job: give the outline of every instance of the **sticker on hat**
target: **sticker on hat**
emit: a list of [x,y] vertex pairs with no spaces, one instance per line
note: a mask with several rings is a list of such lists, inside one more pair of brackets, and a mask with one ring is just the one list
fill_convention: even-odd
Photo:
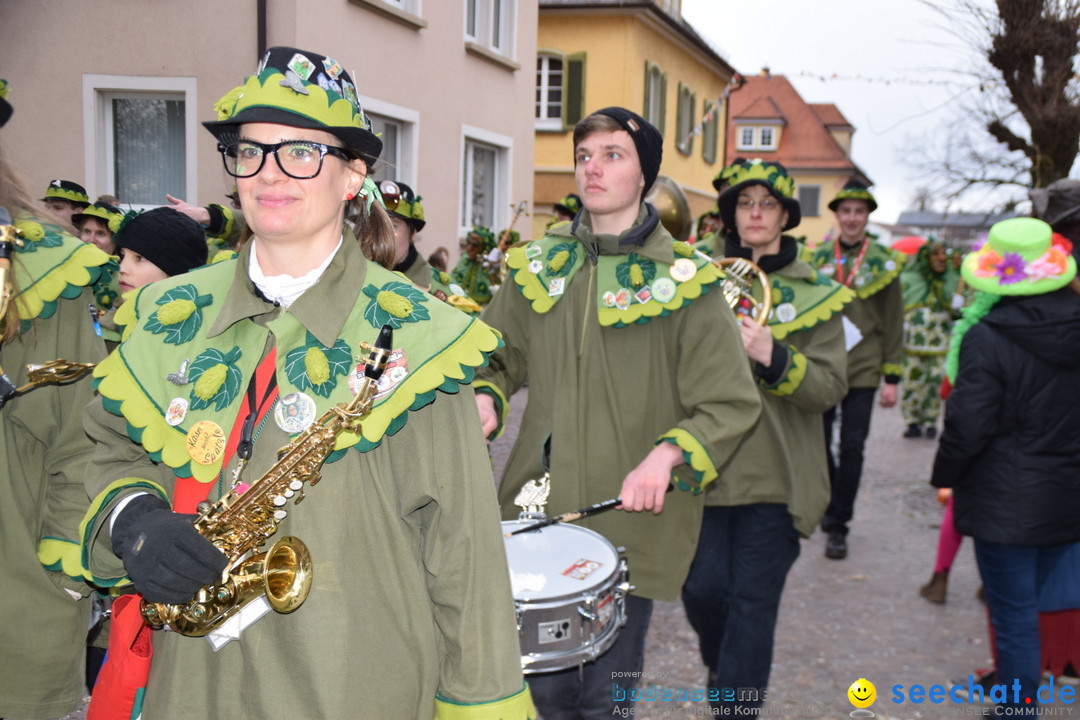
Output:
[[314,400],[306,394],[301,392],[294,392],[279,398],[274,409],[274,415],[275,423],[286,433],[295,434],[307,429],[314,421],[316,413],[316,406]]
[[322,61],[326,74],[331,80],[336,80],[343,71],[343,67],[335,60],[326,56]]
[[308,80],[317,67],[304,55],[300,53],[295,53],[286,66],[304,81]]

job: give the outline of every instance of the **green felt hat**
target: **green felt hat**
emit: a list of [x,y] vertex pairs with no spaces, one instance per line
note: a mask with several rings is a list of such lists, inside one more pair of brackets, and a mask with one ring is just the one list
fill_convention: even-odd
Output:
[[423,206],[421,202],[422,198],[416,195],[410,186],[401,182],[390,180],[385,180],[379,183],[378,188],[385,207],[390,215],[404,220],[410,225],[414,232],[419,232],[426,224]]
[[59,199],[64,200],[76,205],[86,206],[90,204],[90,200],[84,187],[77,183],[67,180],[56,179],[51,181],[46,191],[44,197],[40,200]]
[[202,123],[223,145],[231,144],[239,137],[239,126],[245,123],[271,123],[325,131],[339,138],[346,148],[364,160],[370,168],[381,153],[382,142],[374,133],[369,119],[360,107],[356,89],[351,77],[336,60],[313,52],[280,46],[268,49],[254,75],[248,77],[243,85],[233,89],[218,101],[214,108],[218,111],[218,121]]
[[740,192],[751,185],[763,185],[773,197],[779,200],[788,214],[788,220],[782,230],[787,230],[795,227],[801,222],[801,209],[798,201],[794,197],[794,181],[779,162],[764,161],[759,158],[737,162],[726,168],[728,186],[720,193],[717,203],[721,220],[726,228],[735,228],[735,206]]
[[1059,235],[1054,235],[1049,224],[1034,218],[1012,218],[995,224],[990,229],[985,243],[965,257],[961,267],[962,276],[968,285],[977,290],[998,295],[1018,296],[1049,293],[1064,287],[1076,276],[1077,265],[1070,252],[1071,248],[1069,241]]
[[580,197],[576,194],[571,193],[565,196],[553,205],[556,211],[561,211],[569,215],[574,216],[579,212],[582,206]]
[[869,212],[876,210],[878,206],[873,195],[866,186],[856,180],[851,180],[842,188],[828,205],[828,207],[831,211],[835,212],[842,201],[846,199],[852,199],[861,200],[867,202],[869,207]]
[[111,233],[115,234],[119,230],[121,223],[124,218],[124,213],[118,208],[111,205],[95,203],[85,208],[80,212],[72,215],[71,220],[76,227],[79,227],[85,219],[92,217],[103,221]]

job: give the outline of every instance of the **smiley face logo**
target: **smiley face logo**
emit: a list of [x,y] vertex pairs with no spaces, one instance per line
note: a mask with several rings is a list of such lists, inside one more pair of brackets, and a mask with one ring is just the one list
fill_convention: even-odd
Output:
[[864,678],[860,678],[848,688],[848,697],[853,706],[857,708],[866,708],[873,704],[876,699],[876,688],[872,683]]

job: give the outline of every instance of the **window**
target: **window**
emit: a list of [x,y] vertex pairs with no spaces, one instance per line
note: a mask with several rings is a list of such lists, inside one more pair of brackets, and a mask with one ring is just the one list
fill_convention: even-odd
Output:
[[537,58],[535,106],[535,129],[541,131],[568,131],[583,117],[584,99],[584,71],[585,57],[583,53],[564,56],[560,54],[548,53],[540,53]]
[[798,187],[798,199],[800,206],[802,217],[819,217],[821,213],[820,208],[821,187],[817,185],[803,185]]
[[143,209],[164,204],[166,194],[184,198],[197,198],[196,143],[198,124],[192,108],[197,107],[196,82],[194,78],[115,76],[83,75],[85,160],[87,187],[92,195],[107,193],[117,195],[123,204]]
[[666,74],[654,63],[646,62],[645,73],[645,99],[644,118],[657,127],[662,135],[665,131],[666,95],[666,85],[667,81]]
[[413,187],[416,192],[422,195],[422,191],[415,188],[417,145],[419,112],[372,98],[361,96],[359,101],[372,123],[372,129],[383,142],[383,149],[377,162],[371,172],[371,177],[376,183],[387,179],[403,181]]
[[536,90],[536,100],[535,115],[537,129],[562,129],[563,125],[564,84],[563,61],[561,57],[546,55],[540,55],[537,59]]
[[774,130],[770,127],[762,127],[759,131],[759,149],[775,149]]
[[760,150],[771,151],[777,149],[779,134],[779,128],[774,126],[741,126],[738,131],[738,137],[737,150]]
[[676,141],[678,150],[687,155],[691,154],[693,147],[693,131],[696,126],[696,97],[691,91],[689,87],[680,83],[677,112],[677,132]]
[[474,226],[483,226],[497,233],[507,221],[508,195],[510,191],[510,176],[512,139],[478,128],[466,127],[463,148],[461,210],[460,224],[462,233]]
[[465,31],[466,39],[499,54],[507,56],[512,56],[512,34],[515,26],[513,16],[513,0],[465,0]]
[[705,114],[705,119],[702,131],[702,156],[706,163],[712,164],[716,161],[718,149],[719,112],[715,104],[707,101],[704,105],[703,109]]
[[756,149],[755,140],[755,128],[751,127],[742,127],[739,132],[739,136],[738,149],[743,150],[752,149]]

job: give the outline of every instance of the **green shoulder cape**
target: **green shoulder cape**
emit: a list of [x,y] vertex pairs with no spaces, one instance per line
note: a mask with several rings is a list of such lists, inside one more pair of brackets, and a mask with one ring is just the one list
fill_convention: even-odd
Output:
[[343,337],[325,347],[292,315],[285,311],[262,327],[248,320],[235,322],[213,337],[208,336],[234,277],[236,260],[227,260],[141,288],[117,313],[117,324],[124,326],[124,341],[93,373],[106,409],[126,419],[130,438],[144,447],[154,461],[167,464],[178,477],[193,477],[204,484],[216,480],[223,467],[222,453],[200,455],[192,445],[209,420],[228,435],[244,400],[245,383],[261,360],[269,332],[274,332],[280,397],[302,391],[315,401],[317,418],[335,404],[351,401],[350,379],[357,376],[357,364],[366,357],[360,343],[373,343],[382,324],[394,327],[393,352],[371,414],[363,421],[361,434],[342,432],[328,462],[334,462],[349,447],[363,453],[404,427],[409,412],[433,402],[437,391],[454,393],[471,382],[475,371],[502,342],[497,332],[477,320],[468,317],[374,263],[367,263],[363,287],[343,326]]
[[[904,254],[880,244],[871,237],[866,241],[870,244],[853,281],[850,285],[860,299],[868,298],[885,288],[902,272],[906,258]],[[831,278],[837,275],[835,264],[835,244],[838,239],[823,243],[809,252],[807,260],[823,274]]]

